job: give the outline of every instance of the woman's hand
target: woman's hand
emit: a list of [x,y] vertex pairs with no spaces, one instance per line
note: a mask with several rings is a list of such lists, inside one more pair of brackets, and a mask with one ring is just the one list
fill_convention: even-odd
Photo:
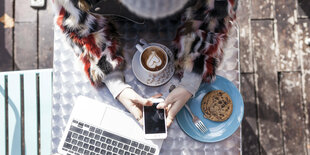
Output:
[[159,109],[162,109],[167,108],[167,126],[169,127],[173,121],[175,116],[186,103],[192,96],[192,94],[184,88],[182,87],[177,87],[168,95],[164,102],[161,103],[157,105],[158,110]]
[[144,98],[137,94],[134,90],[130,88],[125,88],[117,97],[117,98],[127,109],[127,110],[131,112],[141,125],[143,125],[143,121],[142,116],[143,118],[143,114],[142,110],[143,106],[151,106],[153,103],[150,101]]

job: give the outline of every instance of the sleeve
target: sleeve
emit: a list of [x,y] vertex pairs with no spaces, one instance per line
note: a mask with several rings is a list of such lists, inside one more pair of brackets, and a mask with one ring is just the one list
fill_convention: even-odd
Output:
[[120,92],[125,88],[130,87],[129,85],[124,84],[123,76],[120,71],[123,65],[124,59],[120,54],[121,50],[119,46],[118,34],[115,27],[109,19],[102,16],[92,14],[88,11],[92,6],[91,1],[63,0],[55,0],[54,3],[57,8],[59,13],[56,13],[56,23],[67,37],[67,41],[72,47],[75,53],[80,59],[83,64],[84,70],[92,85],[97,86],[102,86],[104,82],[114,97],[117,97]]
[[[237,4],[237,0],[197,0],[192,6],[188,8],[183,18],[182,23],[177,32],[174,42],[175,47],[176,67],[179,71],[183,72],[183,77],[180,84],[182,86],[194,95],[196,90],[197,91],[200,84],[194,84],[190,82],[195,77],[201,77],[202,81],[211,82],[215,80],[217,67],[221,61],[223,54],[223,47],[227,38],[227,34],[231,26],[231,21],[235,20],[236,16],[235,13]],[[195,80],[199,82],[199,79]]]

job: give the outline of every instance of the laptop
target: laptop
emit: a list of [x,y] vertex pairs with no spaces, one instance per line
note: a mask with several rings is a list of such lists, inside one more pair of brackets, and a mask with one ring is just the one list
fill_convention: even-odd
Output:
[[144,139],[143,133],[143,129],[132,115],[131,113],[125,112],[114,107],[97,101],[83,96],[80,96],[75,99],[75,103],[58,148],[58,153],[65,155],[71,155],[75,154],[80,155],[96,155],[100,154],[107,155],[131,155],[135,154],[142,155],[158,155],[160,151],[163,141],[163,139],[149,140]]

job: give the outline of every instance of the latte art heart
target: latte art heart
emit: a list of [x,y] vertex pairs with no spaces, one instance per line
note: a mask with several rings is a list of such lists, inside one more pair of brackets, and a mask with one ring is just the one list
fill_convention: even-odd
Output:
[[150,68],[154,68],[161,65],[162,63],[162,61],[155,52],[156,51],[152,51],[152,52],[147,61],[147,66]]

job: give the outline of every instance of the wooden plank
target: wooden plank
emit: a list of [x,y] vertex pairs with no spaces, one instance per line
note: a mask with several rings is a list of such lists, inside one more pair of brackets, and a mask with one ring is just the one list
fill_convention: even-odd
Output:
[[4,74],[0,74],[0,138],[0,153],[1,155],[5,155],[6,153],[6,120],[6,111],[5,94],[5,76]]
[[257,111],[255,97],[255,91],[254,74],[252,73],[250,74],[241,74],[241,85],[242,85],[241,89],[241,93],[243,97],[245,106],[244,113],[244,118],[242,122],[242,153],[245,154],[258,155],[259,153],[258,133],[257,120]]
[[37,10],[31,7],[30,5],[30,1],[19,0],[15,0],[15,22],[29,22],[36,23],[37,21]]
[[308,38],[310,38],[310,23],[309,19],[299,19],[298,26],[299,24],[299,29],[298,34],[300,41],[299,39],[299,43],[300,47],[299,47],[302,57],[303,63],[302,67],[303,66],[302,70],[303,72],[303,77],[302,77],[304,82],[303,85],[303,90],[305,107],[305,111],[306,125],[308,128],[306,128],[306,135],[308,143],[307,150],[308,148],[308,153],[310,153],[310,117],[309,115],[310,109],[310,64],[309,59],[310,61],[310,46],[306,45],[305,40]]
[[8,132],[9,139],[8,142],[9,144],[8,149],[9,155],[20,155],[21,153],[21,102],[21,96],[20,79],[20,75],[18,74],[8,74]]
[[35,23],[16,23],[15,28],[15,61],[16,65],[20,68],[17,68],[23,70],[28,69],[36,69],[37,67],[37,24]]
[[310,20],[308,19],[300,19],[298,23],[299,27],[298,33],[299,39],[299,49],[301,49],[301,53],[303,61],[303,69],[306,71],[310,71],[310,46],[308,46],[305,42],[306,39],[310,39]]
[[297,1],[298,9],[298,18],[309,18],[310,16],[310,8],[309,10],[310,6],[310,1],[308,0],[299,0]]
[[294,12],[297,12],[296,8],[295,1],[280,0],[276,0],[275,3],[276,21],[276,28],[277,40],[276,40],[278,45],[277,47],[279,52],[278,55],[278,71],[300,71],[301,67],[300,65],[299,54],[297,48],[297,34],[295,24],[296,26],[296,17],[294,16]]
[[40,89],[39,87],[40,93],[40,119],[41,147],[41,154],[51,154],[51,132],[52,126],[51,128],[52,106],[52,71],[50,70],[44,70],[42,71],[41,71],[39,76],[40,82]]
[[[13,70],[13,37],[12,32],[13,34],[13,28],[11,27],[4,28],[4,24],[0,23],[0,60],[1,64],[0,67],[0,71],[8,71]],[[4,16],[5,14],[11,18],[13,17],[13,0],[5,0],[5,1],[0,3],[0,17]]]
[[38,135],[37,137],[38,132],[38,128],[37,123],[38,123],[37,108],[37,95],[36,72],[29,72],[29,71],[24,73],[24,125],[25,145],[25,154],[28,155],[34,155],[38,154]]
[[54,24],[53,25],[53,20],[46,20],[49,19],[53,19],[53,13],[52,2],[49,0],[47,2],[46,0],[47,6],[48,7],[44,10],[39,10],[39,36],[38,41],[39,49],[39,68],[52,68],[53,66],[53,52],[54,32],[53,28]]
[[307,144],[307,149],[309,154],[310,152],[310,132],[309,134],[310,130],[310,101],[310,74],[308,70],[308,74],[307,72],[303,77],[303,78],[305,82],[303,86],[305,88],[303,89],[305,96],[305,112],[306,124],[306,128],[305,132],[306,130]]
[[274,18],[274,1],[277,1],[275,0],[252,0],[251,2],[251,6],[252,12],[251,19],[270,19]]
[[239,7],[237,11],[237,21],[239,26],[240,42],[240,61],[241,73],[252,72],[254,67],[253,64],[253,59],[251,47],[250,42],[251,44],[251,34],[250,23],[251,5],[250,0],[241,0],[243,1],[239,1]]
[[307,154],[306,147],[306,137],[305,132],[304,116],[302,96],[302,90],[301,73],[297,72],[290,72],[288,73],[281,73],[280,80],[280,96],[281,104],[282,118],[282,122],[284,142],[284,148],[285,154]]
[[258,121],[259,131],[260,153],[267,152],[269,154],[283,154],[283,150],[281,128],[280,108],[279,103],[277,73],[277,69],[276,54],[274,49],[275,45],[275,41],[273,33],[273,21],[267,20],[256,20],[251,22],[252,32],[252,43],[254,54],[255,71],[256,73],[255,77],[256,85],[256,100],[258,104]]

